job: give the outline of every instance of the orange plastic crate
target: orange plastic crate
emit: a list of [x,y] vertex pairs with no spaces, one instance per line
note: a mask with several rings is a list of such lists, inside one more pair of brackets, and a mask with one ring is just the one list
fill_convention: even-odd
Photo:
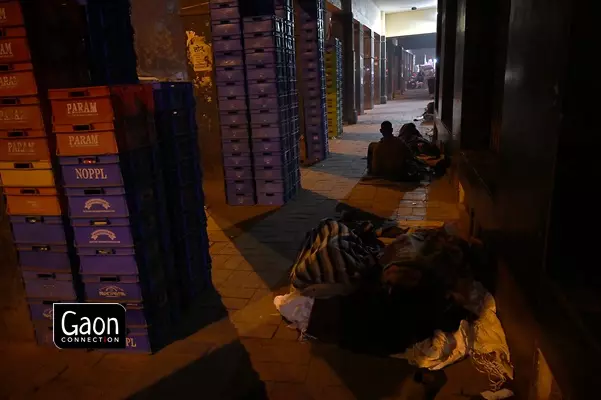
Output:
[[24,161],[46,161],[50,160],[50,152],[47,138],[43,137],[31,137],[24,136],[20,137],[15,137],[7,139],[0,139],[0,161],[15,161],[19,162]]
[[7,28],[0,28],[0,63],[4,64],[7,63],[16,63],[31,61],[31,56],[28,43],[26,37],[26,31],[24,27],[9,27]]
[[7,187],[3,189],[6,196],[7,210],[7,214],[12,215],[39,216],[57,216],[62,215],[61,208],[56,188],[9,188]]
[[24,25],[24,21],[19,1],[10,1],[6,2],[0,2],[0,27],[13,26],[19,26]]
[[110,91],[108,87],[90,87],[88,88],[67,89],[49,90],[49,97],[51,100],[53,120],[53,125],[82,125],[108,122],[112,123],[114,119],[114,114],[110,96]]
[[33,72],[33,67],[29,62],[20,64],[0,65],[0,97],[32,96],[37,94],[37,86]]
[[119,152],[114,132],[114,127],[112,123],[100,123],[96,124],[74,126],[66,125],[54,125],[54,132],[56,133],[57,147],[57,156],[75,156],[116,154]]
[[41,108],[37,97],[32,96],[28,97],[4,98],[0,99],[0,130],[28,129],[37,130],[44,130],[44,123]]
[[11,162],[0,161],[0,184],[5,187],[55,187],[55,181],[52,169],[51,163],[47,161]]

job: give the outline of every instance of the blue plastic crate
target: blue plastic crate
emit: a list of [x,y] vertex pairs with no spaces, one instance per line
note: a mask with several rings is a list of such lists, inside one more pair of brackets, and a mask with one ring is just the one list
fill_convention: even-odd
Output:
[[194,110],[195,106],[194,89],[192,84],[187,82],[161,82],[161,83],[152,83],[155,109],[158,112],[188,109]]
[[155,115],[155,120],[157,135],[160,141],[165,141],[175,136],[185,135],[192,136],[197,136],[197,127],[195,111],[194,107],[158,112]]

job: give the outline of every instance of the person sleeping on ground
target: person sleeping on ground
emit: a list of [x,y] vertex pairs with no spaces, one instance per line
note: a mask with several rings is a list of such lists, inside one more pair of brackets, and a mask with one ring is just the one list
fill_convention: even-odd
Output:
[[392,123],[388,121],[384,121],[381,125],[380,133],[382,134],[382,139],[378,142],[373,142],[369,144],[367,157],[368,169],[368,174],[373,176],[391,180],[408,180],[416,174],[408,163],[413,157],[410,150],[401,139],[394,136]]

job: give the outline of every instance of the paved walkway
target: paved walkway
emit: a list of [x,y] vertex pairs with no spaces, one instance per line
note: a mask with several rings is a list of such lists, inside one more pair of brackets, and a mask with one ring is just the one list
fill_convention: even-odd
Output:
[[[178,334],[181,339],[153,356],[106,354],[95,352],[60,352],[54,349],[42,349],[27,343],[16,343],[0,348],[0,399],[159,399],[166,398],[239,399],[402,399],[403,381],[413,370],[404,361],[355,355],[329,345],[299,342],[297,332],[286,327],[273,305],[273,295],[285,292],[288,270],[305,233],[324,217],[336,215],[336,207],[342,202],[382,216],[405,220],[455,220],[460,218],[456,204],[457,196],[451,177],[416,187],[379,187],[358,182],[365,171],[367,143],[379,139],[379,124],[387,119],[394,123],[395,130],[421,113],[428,100],[410,100],[382,105],[360,117],[358,125],[346,127],[342,138],[330,141],[330,159],[302,171],[303,191],[290,203],[279,209],[259,207],[235,208],[209,201],[209,232],[213,262],[213,279],[216,291],[200,301]],[[486,377],[475,372],[468,360],[446,369],[449,381],[437,399],[466,399],[486,389]]]

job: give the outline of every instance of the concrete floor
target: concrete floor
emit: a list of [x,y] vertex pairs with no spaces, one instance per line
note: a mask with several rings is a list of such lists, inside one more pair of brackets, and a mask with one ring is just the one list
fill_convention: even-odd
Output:
[[[343,136],[330,142],[331,158],[301,172],[303,191],[283,208],[252,207],[236,208],[223,205],[222,193],[214,193],[207,182],[209,213],[209,234],[212,244],[214,293],[209,293],[195,306],[178,333],[179,340],[152,356],[63,351],[40,348],[30,343],[0,343],[0,399],[158,399],[167,398],[238,399],[399,399],[404,379],[414,370],[403,361],[355,355],[329,345],[299,342],[297,333],[286,327],[273,305],[273,295],[285,292],[288,271],[304,235],[324,217],[336,215],[336,207],[342,202],[379,215],[409,221],[434,220],[458,220],[457,190],[452,176],[425,185],[385,187],[359,183],[365,169],[365,158],[368,142],[379,139],[379,123],[389,119],[396,128],[421,114],[428,101],[411,99],[378,106],[359,118],[359,124],[345,127]],[[436,399],[467,399],[487,389],[487,377],[476,372],[467,360],[446,369],[449,381]]]

